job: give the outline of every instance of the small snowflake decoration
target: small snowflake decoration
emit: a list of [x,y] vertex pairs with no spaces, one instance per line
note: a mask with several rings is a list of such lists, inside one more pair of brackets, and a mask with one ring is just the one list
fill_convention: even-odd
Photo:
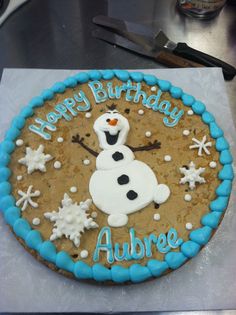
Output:
[[189,165],[189,168],[183,167],[179,168],[180,172],[185,176],[180,179],[180,184],[184,184],[188,182],[189,183],[189,187],[192,191],[196,186],[196,183],[200,183],[201,184],[206,182],[204,178],[200,176],[205,170],[206,169],[201,167],[197,169],[195,168],[195,164],[191,161]]
[[19,163],[24,165],[27,166],[27,173],[30,174],[34,171],[37,170],[39,170],[43,172],[46,172],[46,168],[45,163],[49,161],[53,158],[50,154],[45,154],[43,153],[44,149],[44,146],[43,145],[39,145],[38,149],[34,150],[29,147],[26,148],[26,156],[17,161],[19,162]]
[[207,155],[210,155],[210,151],[206,148],[212,146],[212,143],[210,142],[206,142],[207,140],[206,141],[206,137],[205,135],[201,141],[196,139],[197,138],[192,138],[192,141],[196,144],[194,144],[188,147],[191,149],[193,149],[197,148],[198,150],[198,156],[202,156],[203,154],[202,155],[203,150]]
[[80,204],[74,203],[70,197],[65,193],[63,199],[61,203],[63,207],[59,207],[59,211],[48,212],[43,215],[52,222],[55,222],[54,227],[52,231],[52,235],[50,236],[50,240],[53,241],[64,236],[72,241],[76,247],[79,247],[80,243],[81,234],[84,233],[85,229],[90,230],[88,229],[93,229],[98,227],[97,223],[91,218],[88,218],[89,214],[87,212],[92,203],[91,199],[89,199],[84,202],[80,202]]
[[34,202],[31,198],[40,196],[40,192],[41,191],[37,190],[34,192],[32,192],[33,185],[30,185],[28,188],[26,193],[20,190],[18,190],[18,194],[22,197],[16,202],[16,206],[20,206],[23,202],[23,205],[21,209],[23,212],[27,207],[29,203],[32,207],[36,208],[38,207],[38,203]]

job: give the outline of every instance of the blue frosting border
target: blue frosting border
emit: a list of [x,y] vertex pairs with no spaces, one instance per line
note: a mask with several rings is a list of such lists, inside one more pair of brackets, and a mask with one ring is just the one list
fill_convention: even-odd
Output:
[[[221,219],[223,213],[227,207],[232,187],[232,181],[234,177],[232,165],[233,158],[230,152],[229,145],[222,130],[217,124],[213,115],[207,111],[205,106],[202,102],[195,100],[194,97],[183,92],[182,89],[171,85],[169,81],[159,79],[152,75],[143,74],[142,72],[130,72],[123,70],[90,70],[92,71],[79,73],[74,76],[69,77],[62,82],[55,83],[51,88],[43,91],[41,95],[32,99],[27,106],[23,108],[18,116],[14,118],[11,124],[10,129],[6,132],[4,141],[0,145],[0,207],[2,211],[6,222],[10,225],[17,236],[24,240],[28,247],[38,252],[43,259],[54,264],[60,269],[73,273],[76,278],[81,279],[93,279],[97,281],[105,281],[109,280],[118,283],[123,283],[129,281],[136,283],[150,278],[159,276],[169,269],[176,269],[199,252],[202,246],[208,242],[213,232],[217,227]],[[127,268],[116,265],[109,269],[100,264],[96,264],[90,266],[82,261],[74,262],[68,253],[64,251],[57,252],[54,244],[50,241],[44,241],[39,231],[32,229],[27,220],[21,218],[21,212],[19,208],[15,206],[15,200],[11,193],[11,185],[8,181],[12,171],[7,167],[10,161],[10,156],[15,148],[15,141],[25,124],[27,118],[33,115],[35,108],[43,106],[44,102],[52,99],[55,93],[62,93],[68,88],[74,87],[78,84],[85,83],[91,80],[109,80],[115,77],[123,81],[130,79],[136,82],[144,81],[149,85],[158,85],[162,91],[169,91],[173,98],[181,99],[184,105],[192,109],[195,114],[200,115],[203,122],[209,126],[211,136],[216,140],[216,149],[220,154],[220,161],[222,168],[218,174],[218,178],[222,181],[216,190],[217,198],[209,204],[210,212],[205,215],[201,218],[202,227],[191,231],[189,237],[190,239],[182,244],[179,252],[170,252],[166,254],[163,261],[151,259],[147,262],[146,267],[139,264],[134,264]]]

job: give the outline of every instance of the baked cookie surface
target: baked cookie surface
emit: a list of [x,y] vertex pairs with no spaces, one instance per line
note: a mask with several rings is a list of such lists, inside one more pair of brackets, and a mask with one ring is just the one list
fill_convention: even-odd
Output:
[[209,240],[220,222],[228,203],[233,175],[229,146],[214,118],[206,109],[205,105],[168,82],[149,75],[110,70],[81,73],[44,91],[40,97],[34,98],[13,122],[1,146],[1,168],[0,205],[6,220],[18,238],[22,239],[26,246],[38,253],[46,262],[51,263],[59,270],[64,270],[72,274],[75,278],[122,283],[127,281],[138,282],[164,274],[179,267],[190,258],[194,257]]

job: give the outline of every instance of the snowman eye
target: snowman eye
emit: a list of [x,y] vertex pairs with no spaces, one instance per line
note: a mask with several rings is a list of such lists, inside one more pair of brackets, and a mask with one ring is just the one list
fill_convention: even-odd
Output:
[[106,119],[106,122],[110,122],[110,119]]

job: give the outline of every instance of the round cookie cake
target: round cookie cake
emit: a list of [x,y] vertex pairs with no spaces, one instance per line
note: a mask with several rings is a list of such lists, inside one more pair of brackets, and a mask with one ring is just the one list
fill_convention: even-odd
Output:
[[208,112],[205,105],[169,82],[142,73],[117,70],[94,71],[80,73],[43,91],[41,95],[32,99],[13,121],[1,144],[0,159],[0,207],[7,222],[21,244],[37,258],[54,270],[74,278],[118,283],[139,282],[166,274],[178,268],[197,254],[211,238],[220,222],[227,207],[233,179],[232,158],[227,141],[212,114]]

